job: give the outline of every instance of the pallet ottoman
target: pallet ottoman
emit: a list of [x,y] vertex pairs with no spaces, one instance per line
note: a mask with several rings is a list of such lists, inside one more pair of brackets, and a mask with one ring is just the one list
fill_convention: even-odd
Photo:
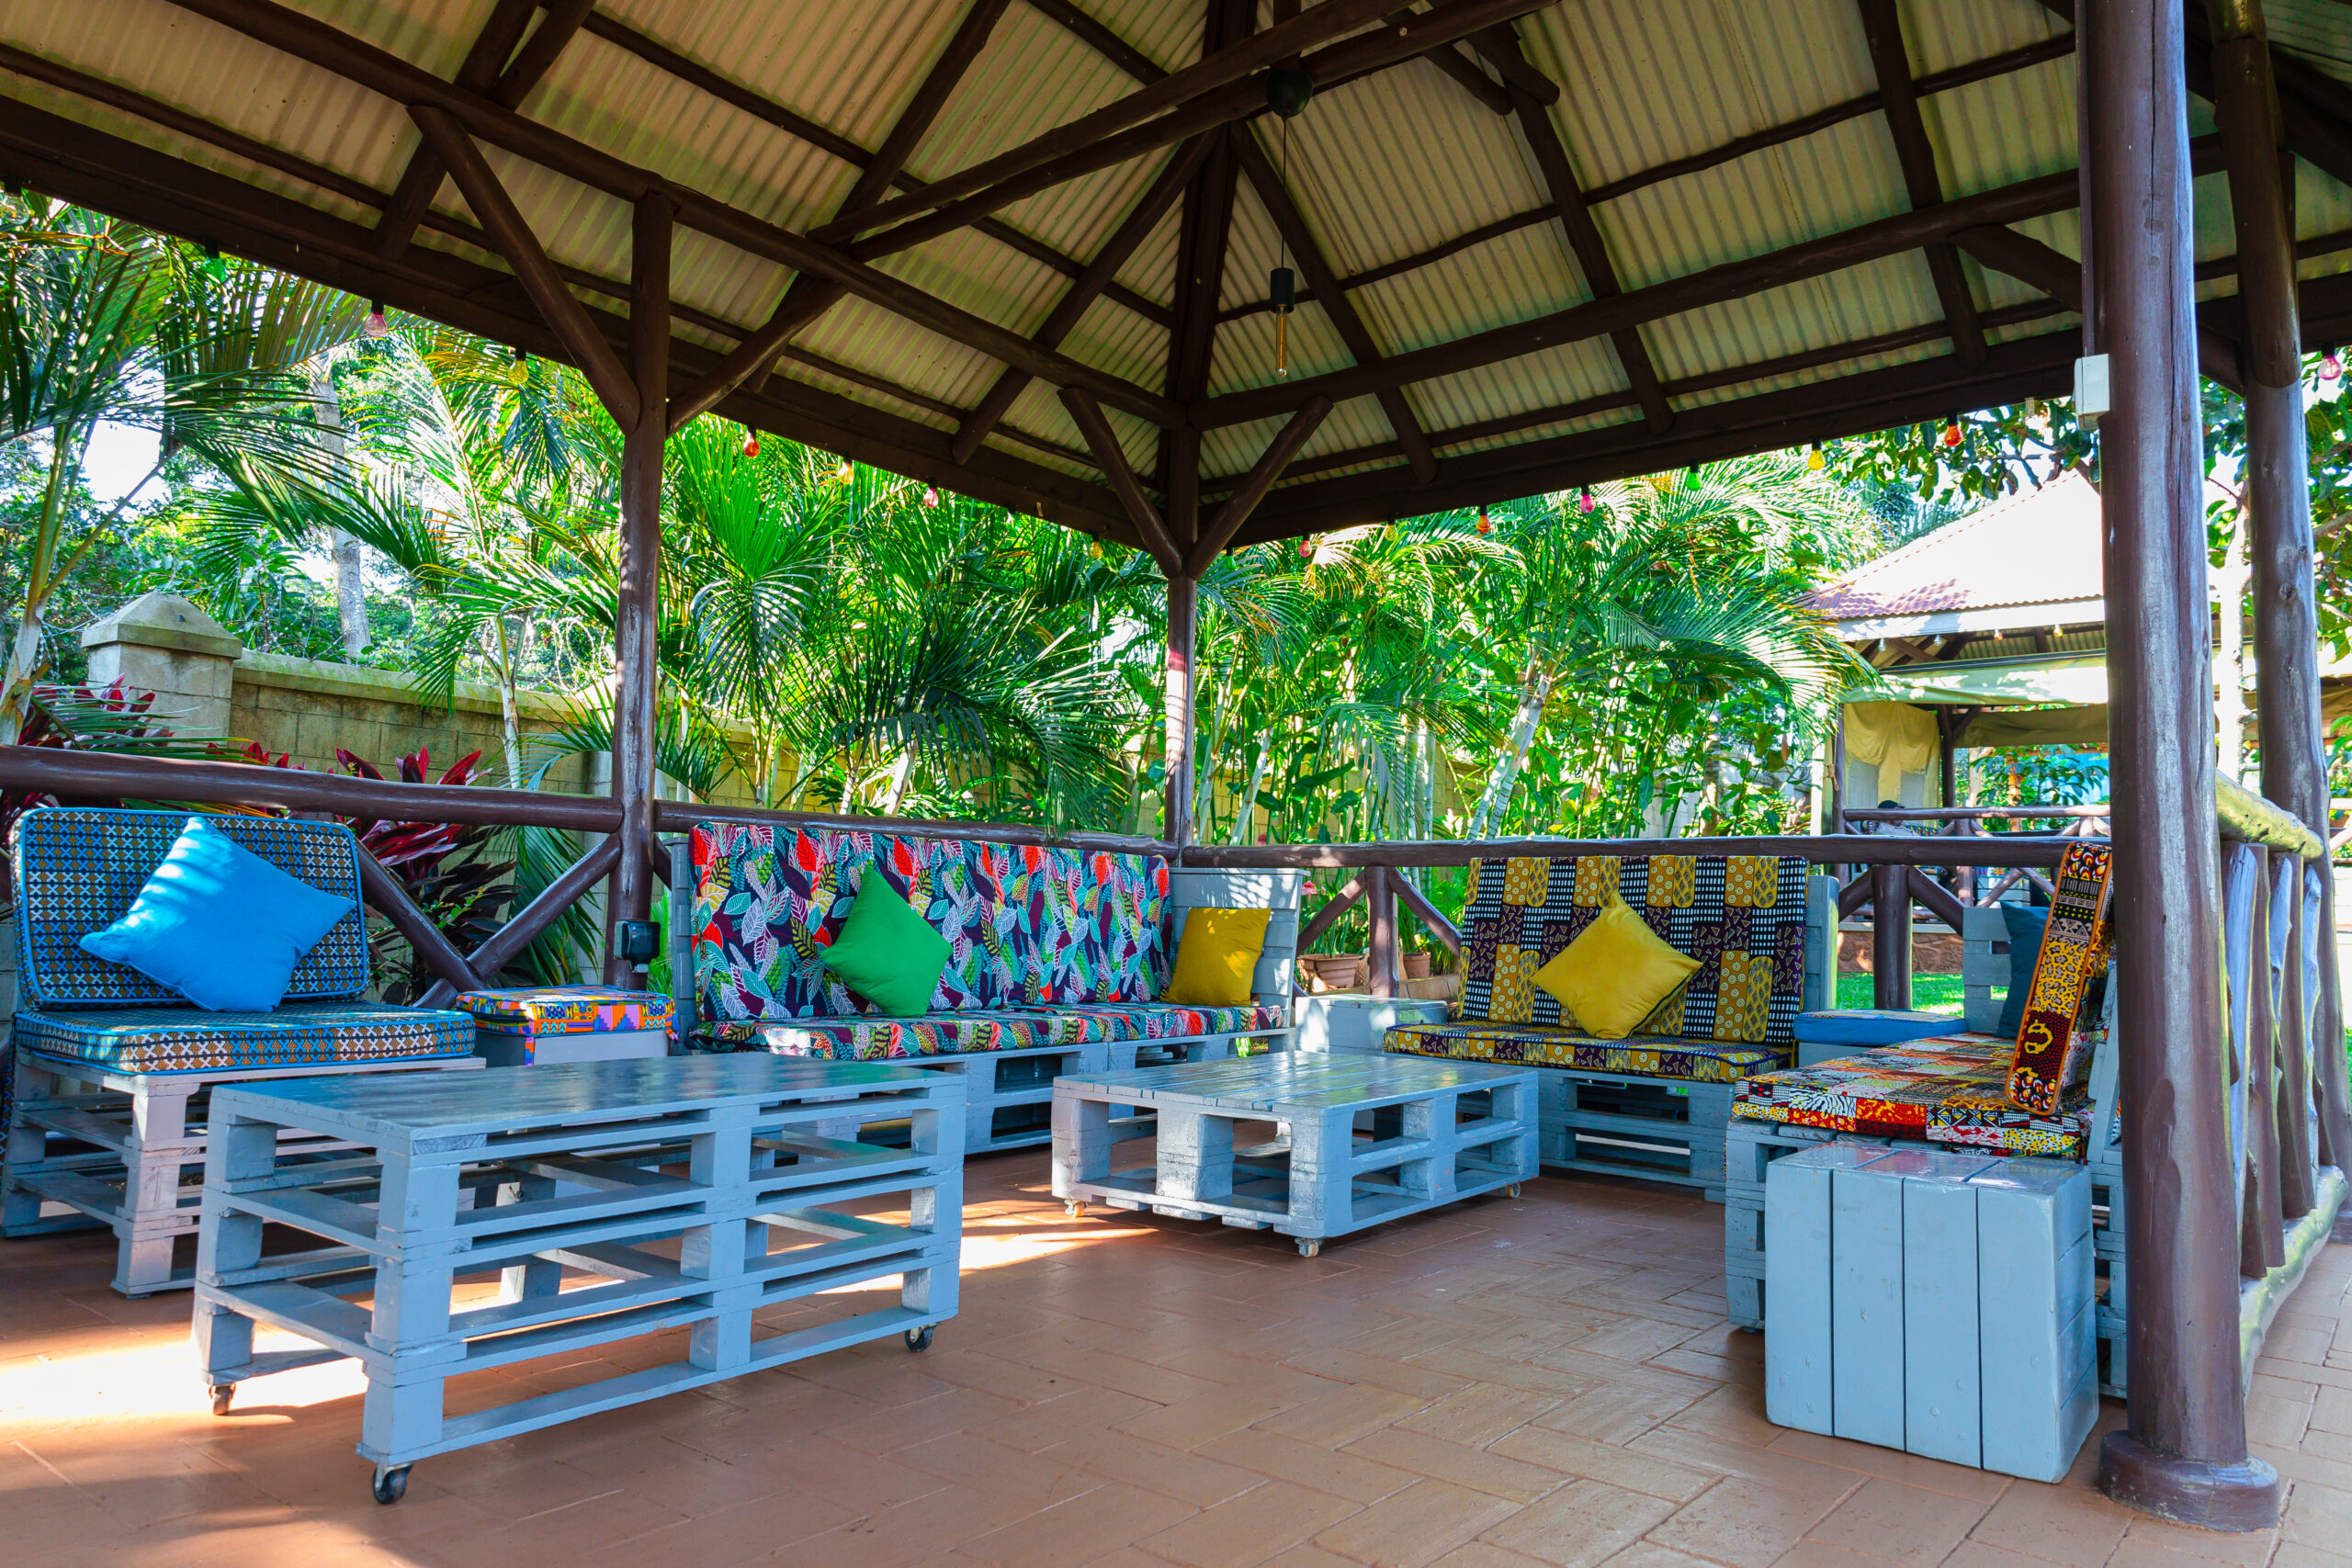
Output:
[[494,1066],[662,1057],[669,1055],[673,1001],[661,993],[593,985],[478,989],[459,994],[451,1006],[474,1017],[477,1055]]

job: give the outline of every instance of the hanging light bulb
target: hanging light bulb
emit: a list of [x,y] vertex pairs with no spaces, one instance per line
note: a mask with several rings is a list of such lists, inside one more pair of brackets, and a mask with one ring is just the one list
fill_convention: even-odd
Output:
[[1820,472],[1826,468],[1826,460],[1821,444],[1815,443],[1809,447],[1805,462],[1805,467],[1808,472]]
[[379,340],[389,335],[390,329],[385,306],[379,299],[372,303],[363,326],[363,336],[372,340]]
[[2319,378],[2324,381],[2334,381],[2339,379],[2343,372],[2343,368],[2336,347],[2331,346],[2324,351],[2318,368]]
[[1100,536],[1090,538],[1087,553],[1090,558],[1098,561],[1104,558],[1105,551]]
[[933,508],[939,504],[939,494],[935,488],[927,486],[922,493],[922,503],[925,508]]
[[850,460],[842,459],[833,473],[832,478],[836,483],[849,483],[853,477],[853,468]]
[[1492,533],[1493,526],[1487,507],[1482,504],[1478,511],[1476,527],[1476,533],[1481,536],[1487,536]]
[[1951,417],[1945,423],[1940,435],[1940,443],[1947,448],[1958,447],[1962,445],[1963,438],[1962,425],[1958,415]]
[[1278,378],[1286,378],[1289,373],[1287,359],[1287,321],[1295,306],[1295,276],[1294,270],[1286,266],[1272,268],[1270,278],[1270,307],[1274,318],[1275,338],[1275,374]]
[[745,457],[755,457],[760,450],[760,444],[756,432],[747,429],[742,447],[742,453]]
[[217,246],[209,243],[204,246],[205,260],[201,268],[205,276],[215,283],[225,282],[228,270],[226,260]]
[[1314,544],[1312,538],[1303,538],[1299,541],[1298,553],[1302,559],[1311,559],[1315,551]]
[[1596,502],[1589,485],[1581,489],[1577,503],[1579,513],[1589,514],[1596,509]]
[[519,348],[513,349],[505,378],[510,387],[520,389],[527,384],[528,373],[526,353]]

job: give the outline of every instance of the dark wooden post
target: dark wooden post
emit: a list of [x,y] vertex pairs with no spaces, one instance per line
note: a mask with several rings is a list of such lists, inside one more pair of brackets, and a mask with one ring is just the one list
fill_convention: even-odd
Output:
[[1190,843],[1195,720],[1193,671],[1197,579],[1173,570],[1167,576],[1167,652],[1163,687],[1164,711],[1164,839],[1180,848]]
[[1899,864],[1883,864],[1872,868],[1873,1004],[1878,1009],[1906,1010],[1912,1006],[1913,923],[1909,878],[1913,868]]
[[[631,289],[631,372],[638,391],[636,419],[625,431],[621,488],[621,544],[616,609],[616,683],[613,727],[613,788],[621,811],[619,857],[612,876],[611,919],[645,920],[650,911],[652,828],[656,741],[656,649],[662,458],[668,425],[672,205],[668,196],[656,192],[639,200],[634,215]],[[631,985],[636,976],[608,942],[605,969],[607,984]]]
[[[2301,381],[2301,341],[2287,169],[2260,0],[2209,0],[2216,104],[2228,171],[2246,333],[2243,376],[2248,449],[2245,484],[2250,520],[2248,550],[2253,577],[2261,794],[2327,836],[2329,797],[2320,701],[2308,459]],[[2321,1117],[2335,1151],[2352,1150],[2343,1053],[2324,1051],[2320,1085]],[[2332,942],[2324,942],[2318,1038],[2339,1039],[2343,1029]],[[2333,928],[2333,879],[2324,875],[2323,907]]]
[[2248,1452],[2239,1361],[2238,1221],[2227,1128],[2213,729],[2186,95],[2183,16],[2176,0],[2082,0],[2076,10],[2101,46],[2089,79],[2085,153],[2091,198],[2086,211],[2101,316],[2098,347],[2109,356],[2111,410],[2100,421],[2111,734],[2118,1030],[2132,1048],[2120,1054],[2127,1242],[2131,1264],[2128,1429],[2110,1434],[2101,1447],[2100,1486],[2128,1506],[2207,1528],[2249,1531],[2278,1523],[2278,1474]]
[[1396,997],[1398,964],[1396,882],[1396,873],[1385,866],[1368,867],[1366,904],[1369,914],[1368,987],[1373,997],[1385,998]]

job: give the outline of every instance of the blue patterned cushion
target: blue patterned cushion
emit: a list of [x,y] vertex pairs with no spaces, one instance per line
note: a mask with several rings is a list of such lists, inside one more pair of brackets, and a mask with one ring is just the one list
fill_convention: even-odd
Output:
[[[78,939],[119,920],[168,853],[188,820],[188,812],[51,807],[27,813],[17,824],[15,852],[19,962],[27,1002],[38,1008],[139,1005],[186,1007],[184,999],[144,975],[84,952]],[[310,886],[352,901],[353,908],[295,966],[285,995],[295,1001],[358,997],[368,988],[369,971],[355,840],[341,826],[221,812],[205,820],[246,850]]]
[[470,1055],[474,1047],[476,1023],[469,1013],[413,1009],[360,1001],[286,1004],[266,1013],[206,1012],[183,1007],[85,1009],[56,1013],[20,1010],[16,1017],[15,1043],[29,1049],[126,1073],[163,1073],[269,1066],[287,1067]]

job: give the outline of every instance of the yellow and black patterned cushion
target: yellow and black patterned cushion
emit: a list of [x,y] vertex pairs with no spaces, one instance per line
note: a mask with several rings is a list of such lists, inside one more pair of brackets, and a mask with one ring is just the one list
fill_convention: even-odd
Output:
[[1736,1082],[1750,1074],[1783,1066],[1788,1055],[1760,1045],[1649,1034],[1608,1041],[1555,1025],[1454,1021],[1396,1026],[1387,1032],[1383,1047],[1388,1052],[1463,1060],[1579,1069],[1696,1082]]
[[360,1001],[288,1003],[270,1012],[216,1012],[181,1007],[89,1008],[53,1011],[20,1010],[16,1016],[15,1041],[33,1051],[126,1073],[163,1073],[258,1067],[290,1067],[466,1055],[475,1047],[475,1020],[465,1012],[422,1010]]

